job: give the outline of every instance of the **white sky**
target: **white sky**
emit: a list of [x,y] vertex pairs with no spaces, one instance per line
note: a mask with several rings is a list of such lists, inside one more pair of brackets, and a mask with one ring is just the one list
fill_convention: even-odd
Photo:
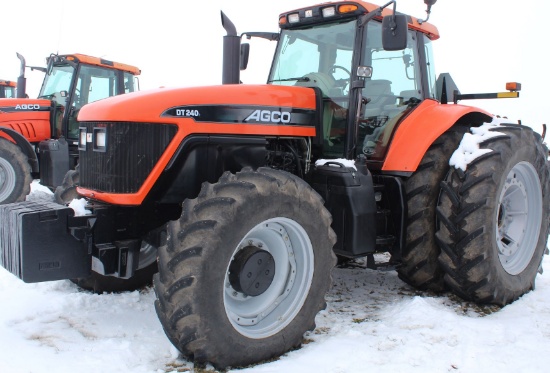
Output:
[[[138,66],[142,71],[141,90],[163,86],[190,86],[219,84],[221,80],[221,55],[223,30],[220,19],[220,10],[224,11],[235,24],[239,33],[246,31],[278,31],[278,15],[282,12],[317,3],[309,0],[282,0],[274,1],[240,0],[179,1],[167,0],[146,1],[140,0],[82,0],[78,1],[60,0],[55,3],[37,0],[7,1],[2,4],[2,28],[4,35],[0,52],[0,79],[15,79],[19,73],[19,61],[15,55],[16,51],[24,55],[28,65],[45,66],[45,57],[53,52],[66,53],[83,53]],[[543,124],[550,118],[550,107],[547,103],[545,59],[539,45],[545,45],[548,34],[546,15],[550,12],[550,3],[540,0],[520,3],[510,0],[440,0],[433,6],[430,21],[438,27],[442,38],[434,43],[436,72],[450,72],[462,93],[482,93],[503,91],[506,81],[518,81],[522,83],[523,90],[519,99],[467,101],[461,103],[483,108],[494,114],[520,119],[540,132]],[[246,83],[264,83],[269,69],[274,43],[260,40],[253,43],[249,70],[241,78]],[[425,3],[421,0],[397,0],[397,10],[421,18],[425,16]],[[37,96],[43,74],[27,72],[28,93],[32,98]]]

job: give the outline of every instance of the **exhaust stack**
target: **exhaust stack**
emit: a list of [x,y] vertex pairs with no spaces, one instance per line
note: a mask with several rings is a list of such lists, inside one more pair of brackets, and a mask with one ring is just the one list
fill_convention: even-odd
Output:
[[227,33],[223,41],[223,56],[222,79],[222,84],[240,84],[240,36],[237,35],[236,27],[226,15],[222,11],[221,14],[222,25]]
[[26,82],[25,73],[26,63],[24,58],[21,54],[17,53],[16,54],[17,56],[21,62],[20,73],[20,74],[17,80],[17,86],[16,93],[17,91],[16,97],[19,98],[25,98],[27,97],[26,92]]

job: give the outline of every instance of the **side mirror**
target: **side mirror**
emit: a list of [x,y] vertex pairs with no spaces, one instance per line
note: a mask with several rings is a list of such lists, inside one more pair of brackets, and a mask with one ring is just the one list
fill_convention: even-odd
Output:
[[384,16],[382,24],[382,42],[384,50],[392,51],[396,51],[405,49],[407,45],[407,31],[408,27],[407,16],[399,14],[393,14],[395,15]]
[[248,64],[250,48],[250,44],[246,43],[242,43],[240,47],[240,69],[241,71],[246,69]]

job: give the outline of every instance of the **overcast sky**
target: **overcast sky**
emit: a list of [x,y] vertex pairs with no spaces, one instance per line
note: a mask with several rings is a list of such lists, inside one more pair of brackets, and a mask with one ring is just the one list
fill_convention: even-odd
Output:
[[[60,0],[53,2],[34,0],[4,0],[2,6],[2,48],[0,52],[0,79],[15,80],[19,73],[19,62],[14,53],[24,54],[28,65],[45,66],[45,59],[51,52],[68,53],[83,53],[137,66],[142,70],[141,90],[165,86],[215,85],[221,83],[221,55],[223,30],[220,19],[220,10],[224,11],[235,24],[239,33],[246,31],[277,31],[279,13],[314,4],[316,1],[296,0],[263,1],[259,0],[155,1],[129,0]],[[483,108],[492,113],[523,121],[540,132],[543,123],[550,122],[550,107],[548,100],[547,54],[541,46],[548,45],[547,15],[550,11],[550,3],[543,0],[535,0],[522,2],[507,0],[440,0],[433,6],[430,21],[438,27],[442,38],[434,43],[436,72],[450,72],[462,93],[481,93],[503,91],[507,81],[521,81],[523,90],[519,99],[467,101],[461,103]],[[241,78],[246,83],[265,83],[275,43],[259,40],[252,44],[250,67]],[[425,5],[423,0],[397,0],[397,10],[420,18],[425,17]],[[27,72],[28,94],[36,98],[42,79],[41,72]]]

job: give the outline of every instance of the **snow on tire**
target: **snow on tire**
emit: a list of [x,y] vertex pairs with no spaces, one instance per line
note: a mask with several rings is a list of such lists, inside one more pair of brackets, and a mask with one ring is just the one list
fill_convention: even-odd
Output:
[[336,261],[332,248],[337,238],[330,227],[331,217],[319,195],[300,178],[285,172],[264,168],[253,171],[247,168],[236,174],[225,173],[216,184],[204,183],[198,198],[184,201],[181,219],[168,224],[167,242],[159,248],[159,272],[154,278],[154,286],[157,297],[155,307],[165,332],[173,344],[187,357],[198,363],[211,363],[218,368],[245,366],[277,356],[301,344],[304,332],[314,329],[316,314],[327,305],[324,298],[331,281],[330,272]]
[[24,201],[26,197],[30,192],[30,185],[32,181],[31,173],[31,169],[27,158],[18,146],[6,139],[0,137],[0,204],[6,204],[16,202]]
[[504,306],[534,288],[535,278],[541,264],[549,233],[550,187],[550,168],[547,159],[547,151],[539,136],[529,128],[512,124],[504,124],[490,129],[490,134],[480,145],[481,155],[470,163],[465,171],[455,168],[441,185],[442,194],[437,212],[440,224],[436,237],[441,250],[440,261],[445,272],[445,282],[456,294],[467,300]]

